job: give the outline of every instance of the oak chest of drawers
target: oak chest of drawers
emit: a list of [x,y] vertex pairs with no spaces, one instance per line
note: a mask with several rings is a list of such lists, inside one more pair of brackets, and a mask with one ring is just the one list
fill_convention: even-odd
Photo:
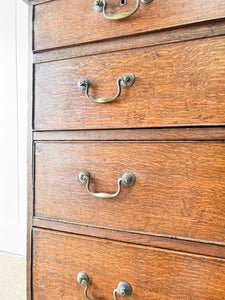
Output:
[[29,124],[30,131],[28,171],[28,281],[28,299],[76,299],[107,300],[128,298],[133,299],[225,299],[225,130],[225,2],[221,0],[167,0],[140,1],[134,0],[29,0],[31,54],[30,59]]

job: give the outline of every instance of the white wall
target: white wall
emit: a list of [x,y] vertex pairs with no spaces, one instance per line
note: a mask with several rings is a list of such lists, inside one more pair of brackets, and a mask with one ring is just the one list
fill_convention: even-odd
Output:
[[28,55],[28,9],[26,4],[21,0],[1,0],[0,3],[0,97],[0,250],[25,255],[26,251],[26,162],[27,102],[27,83],[28,77],[27,73],[28,65],[27,59]]

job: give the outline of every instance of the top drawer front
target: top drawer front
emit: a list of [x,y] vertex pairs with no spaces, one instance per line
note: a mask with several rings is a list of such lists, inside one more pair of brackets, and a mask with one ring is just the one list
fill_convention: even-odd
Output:
[[[221,18],[225,16],[225,1],[221,0],[178,0],[170,0],[166,1],[162,0],[155,0],[151,3],[146,4],[142,3],[136,13],[130,17],[120,21],[106,20],[102,13],[98,13],[94,11],[94,0],[87,0],[83,1],[73,0],[58,0],[35,6],[34,17],[34,50],[38,50],[56,47],[82,43],[140,33],[186,24],[208,20]],[[109,14],[122,11],[131,11],[136,6],[137,0],[130,0],[126,6],[118,8],[119,0],[107,0],[107,10]]]

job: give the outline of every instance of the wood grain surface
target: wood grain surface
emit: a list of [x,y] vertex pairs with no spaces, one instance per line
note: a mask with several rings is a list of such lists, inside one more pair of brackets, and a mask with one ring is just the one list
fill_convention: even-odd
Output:
[[225,243],[221,242],[213,242],[205,241],[183,237],[172,236],[160,234],[146,233],[135,231],[130,231],[108,228],[104,228],[88,225],[77,224],[73,222],[43,217],[34,217],[32,223],[33,227],[38,228],[43,228],[61,232],[73,233],[85,236],[103,238],[107,240],[127,242],[127,243],[136,244],[160,248],[185,252],[194,254],[198,254],[210,256],[220,258],[225,258]]
[[[222,0],[178,0],[170,0],[166,1],[162,0],[153,0],[153,2],[148,4],[141,3],[139,10],[132,16],[121,21],[112,21],[105,19],[102,13],[95,12],[93,7],[94,1],[92,0],[79,1],[75,0],[60,0],[49,2],[35,6],[34,23],[34,49],[38,50],[71,45],[123,36],[157,30],[187,24],[209,20],[217,19],[225,17],[225,2]],[[109,14],[133,10],[136,5],[137,0],[130,0],[125,7],[120,7],[118,0],[108,0],[107,10]]]
[[46,51],[37,52],[33,54],[33,59],[34,63],[38,63],[75,57],[81,57],[89,55],[111,52],[122,50],[138,48],[162,44],[165,44],[208,37],[224,35],[225,31],[225,22],[223,18],[218,20],[192,24],[171,29],[166,29],[154,32],[154,35],[150,32],[136,35],[132,36],[113,38],[113,39],[81,44],[65,47],[53,49]]
[[[122,21],[107,21],[101,13],[96,13],[93,8],[94,0],[26,0],[29,4],[30,50],[34,51],[30,58],[30,67],[28,153],[28,199],[27,300],[84,300],[84,288],[77,283],[76,274],[80,271],[86,271],[90,277],[89,298],[95,300],[113,300],[113,292],[119,281],[126,280],[132,285],[133,293],[129,300],[170,299],[225,300],[225,133],[225,0],[155,0],[148,4],[141,3],[138,13]],[[135,84],[128,89],[122,88],[122,93],[116,101],[103,105],[88,101],[77,87],[78,80],[84,76],[91,80],[90,93],[93,98],[111,96],[117,93],[116,79],[128,71],[135,75]],[[91,175],[91,191],[116,193],[118,178],[126,171],[133,172],[137,179],[133,187],[123,187],[120,194],[114,199],[99,199],[88,194],[85,185],[78,180],[79,171],[87,169]],[[129,0],[126,6],[118,8],[119,0],[107,0],[107,10],[109,14],[131,10],[138,0]]]
[[[225,119],[225,37],[215,37],[211,38],[166,45],[117,52],[40,64],[35,64],[35,117],[34,124],[36,130],[57,129],[131,128],[172,125],[203,124],[209,124],[223,123]],[[103,96],[108,97],[117,93],[116,79],[129,71],[135,75],[135,84],[129,88],[123,88],[120,97],[115,101],[104,104],[94,103],[86,99],[84,93],[79,91],[77,84],[80,78],[87,77],[91,82],[90,93],[93,98]]]
[[[120,281],[126,281],[130,283],[132,287],[132,294],[129,300],[170,299],[187,299],[222,300],[225,296],[225,260],[195,255],[189,255],[178,252],[161,250],[143,246],[131,245],[119,242],[111,242],[100,239],[92,238],[88,238],[67,234],[61,234],[54,232],[39,230],[34,230],[33,267],[33,300],[39,300],[62,299],[73,300],[84,299],[83,293],[84,287],[78,284],[76,280],[76,274],[80,271],[85,271],[88,275],[90,279],[90,285],[88,289],[88,294],[91,299],[113,300],[112,292]],[[122,299],[121,295],[117,298]]]
[[[224,185],[225,179],[225,144],[221,142],[74,142],[38,142],[36,146],[35,157],[35,216],[63,220],[109,228],[137,231],[157,234],[172,235],[204,240],[225,242],[225,233],[224,229],[225,217]],[[88,194],[85,184],[80,183],[78,176],[81,170],[87,170],[91,175],[91,191],[115,193],[117,189],[117,181],[122,174],[127,171],[133,172],[136,177],[136,181],[133,187],[122,186],[121,194],[113,199],[99,199]]]
[[143,140],[150,141],[201,141],[225,140],[225,127],[210,127],[204,126],[206,127],[185,127],[187,128],[180,127],[162,128],[140,129],[125,129],[91,130],[60,131],[37,131],[33,132],[33,139],[36,141],[40,140],[47,141],[70,141],[68,140],[77,141],[117,141],[121,140],[128,141],[145,141]]

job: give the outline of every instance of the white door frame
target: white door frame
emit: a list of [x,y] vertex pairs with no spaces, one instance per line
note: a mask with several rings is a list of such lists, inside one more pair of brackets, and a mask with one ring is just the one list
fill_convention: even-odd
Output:
[[27,96],[28,66],[28,6],[21,0],[9,0],[0,2],[0,32],[1,36],[0,59],[0,122],[0,134],[1,138],[0,149],[0,229],[0,251],[5,251],[21,255],[26,255],[26,217],[27,213],[26,202],[27,195],[26,191],[27,161],[26,154],[27,150]]

